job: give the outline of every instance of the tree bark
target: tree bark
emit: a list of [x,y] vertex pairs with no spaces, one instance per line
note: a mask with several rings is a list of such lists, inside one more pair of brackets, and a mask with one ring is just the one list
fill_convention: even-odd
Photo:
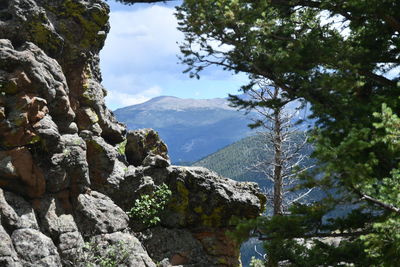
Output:
[[[274,183],[274,201],[273,199],[274,210],[273,215],[283,215],[283,194],[282,189],[283,191],[282,163],[282,125],[281,116],[282,108],[277,106],[274,110],[274,141],[273,146],[274,144],[274,179],[273,177]],[[275,89],[274,96],[276,100],[279,96],[279,90]]]

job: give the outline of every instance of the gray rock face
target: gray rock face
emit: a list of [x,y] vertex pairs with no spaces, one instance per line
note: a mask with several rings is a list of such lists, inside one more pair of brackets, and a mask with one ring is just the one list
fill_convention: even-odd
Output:
[[76,260],[80,256],[82,248],[85,244],[83,239],[80,233],[78,232],[68,232],[61,234],[59,237],[60,244],[58,246],[59,251],[62,263],[65,266],[77,266],[74,264]]
[[98,234],[111,233],[124,230],[128,227],[128,217],[124,211],[121,208],[114,204],[112,200],[106,196],[93,190],[91,193],[78,195],[77,206],[78,218],[82,232],[87,236],[90,236],[94,234]]
[[9,229],[15,230],[18,229],[30,228],[38,230],[39,229],[35,214],[31,204],[26,201],[21,197],[10,192],[6,192],[0,189],[0,213],[2,220],[2,224]]
[[14,248],[14,246],[10,237],[1,225],[0,226],[0,241],[1,239],[0,246],[0,266],[22,266],[20,262],[17,254]]
[[121,260],[118,264],[118,266],[126,266],[149,267],[155,267],[157,266],[149,256],[137,238],[129,234],[121,232],[113,232],[115,233],[94,236],[91,240],[99,249],[103,254],[107,253],[107,249],[116,248],[121,256]]
[[153,155],[151,154],[147,156],[146,157],[143,161],[143,166],[148,166],[156,168],[165,168],[169,166],[170,166],[170,161],[166,159],[159,155]]
[[44,235],[40,232],[36,230],[32,229],[19,229],[14,231],[11,237],[16,251],[24,267],[25,266],[61,266],[61,261],[57,249],[50,238]]
[[46,165],[46,179],[47,191],[55,193],[64,190],[72,184],[75,191],[83,191],[88,188],[90,183],[89,178],[89,170],[86,155],[86,146],[85,141],[76,134],[72,135],[70,134],[66,134],[61,136],[57,146],[50,150],[54,153]]
[[[31,113],[30,108],[38,104],[43,106],[48,106],[48,111],[51,116],[58,121],[65,123],[70,122],[74,119],[75,115],[70,105],[68,95],[69,89],[64,75],[60,66],[57,61],[47,56],[39,47],[32,43],[28,42],[24,43],[21,47],[14,47],[10,41],[3,39],[0,43],[0,60],[4,63],[0,66],[5,66],[1,69],[5,72],[7,83],[3,85],[6,89],[7,95],[11,95],[5,100],[20,99],[24,97],[23,93],[31,93],[38,91],[42,100],[36,104],[33,100],[23,105],[23,110],[30,114],[27,124],[37,122],[34,120],[39,120],[42,115],[40,112],[47,113],[43,108],[38,110],[37,114]],[[20,114],[21,110],[15,109],[9,115]],[[16,71],[16,66],[24,70]],[[12,116],[8,119],[18,119]]]
[[170,204],[170,208],[163,218],[163,224],[170,226],[191,227],[195,226],[218,227],[226,227],[232,224],[231,218],[238,217],[255,218],[259,213],[265,197],[259,193],[258,186],[254,183],[241,183],[219,176],[215,173],[201,167],[180,167],[172,166],[170,174],[167,179],[167,183],[171,189],[175,193]]
[[[195,239],[190,231],[181,229],[170,229],[159,227],[146,231],[143,235],[142,241],[152,258],[160,262],[168,258],[168,263],[173,266],[179,265],[190,266],[213,266],[212,258],[205,256],[207,254],[199,240]],[[168,243],[164,241],[168,239]]]
[[[99,257],[113,257],[107,248],[118,248],[118,257],[123,256],[120,266],[156,266],[155,260],[168,264],[188,266],[237,266],[238,246],[225,235],[232,217],[253,218],[261,211],[262,201],[256,188],[250,184],[241,184],[221,177],[204,169],[170,166],[167,147],[154,130],[144,129],[127,133],[124,125],[116,121],[111,111],[106,108],[104,98],[106,91],[101,84],[98,53],[102,47],[109,28],[108,21],[109,8],[103,0],[0,0],[0,266],[84,266],[90,263],[99,265]],[[126,215],[137,199],[146,194],[151,195],[163,184],[167,185],[173,194],[162,213],[160,226],[151,230],[145,225],[140,226]],[[147,237],[140,243],[132,229],[145,230]],[[88,242],[93,244],[91,251],[87,251]]]
[[106,142],[102,137],[92,136],[86,140],[88,149],[87,150],[87,158],[89,165],[90,176],[92,187],[95,190],[112,196],[119,193],[118,192],[120,188],[120,184],[124,177],[127,167],[124,163],[119,160],[124,156],[119,154],[116,148]]
[[165,160],[169,160],[167,147],[164,142],[161,141],[157,133],[152,129],[139,129],[141,130],[129,131],[127,135],[126,154],[127,159],[129,163],[135,166],[142,165],[143,160],[150,154],[162,156]]

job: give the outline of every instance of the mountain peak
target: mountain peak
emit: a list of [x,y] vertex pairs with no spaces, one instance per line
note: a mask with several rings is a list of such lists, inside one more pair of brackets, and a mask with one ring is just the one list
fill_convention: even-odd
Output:
[[172,96],[158,96],[147,101],[143,103],[121,108],[115,111],[127,110],[131,111],[136,110],[174,110],[181,111],[179,110],[200,109],[215,109],[234,110],[229,104],[228,100],[224,98],[202,99],[185,99]]

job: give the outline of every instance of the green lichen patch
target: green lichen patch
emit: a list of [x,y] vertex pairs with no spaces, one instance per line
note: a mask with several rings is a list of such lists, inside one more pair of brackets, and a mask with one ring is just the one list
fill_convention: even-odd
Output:
[[11,81],[6,81],[2,83],[0,81],[0,92],[4,95],[8,94],[11,95],[16,94],[18,91],[17,84],[15,82]]
[[205,213],[201,214],[201,219],[202,225],[210,227],[217,227],[223,224],[222,219],[221,212],[222,212],[224,208],[222,206],[214,209],[213,209],[211,214],[207,214]]
[[170,210],[179,214],[180,222],[178,223],[184,224],[187,222],[186,220],[188,216],[189,212],[189,196],[190,192],[189,191],[185,186],[184,182],[178,180],[176,184],[176,188],[173,195],[169,204],[169,208]]
[[94,150],[98,152],[102,152],[102,153],[104,152],[104,148],[98,143],[94,140],[90,140],[86,141],[87,146],[92,150]]
[[195,212],[200,214],[203,213],[203,208],[200,206],[198,206],[194,208],[194,210]]
[[186,213],[189,206],[189,196],[190,192],[189,191],[186,187],[183,181],[178,181],[176,187],[177,185],[177,191],[179,194],[179,203],[177,206],[180,213],[184,214]]
[[37,143],[41,141],[41,139],[38,135],[34,135],[28,143],[29,144],[31,145]]
[[63,41],[61,37],[50,27],[48,18],[45,13],[39,13],[31,18],[27,23],[26,27],[28,28],[33,42],[41,48],[45,50],[49,55],[53,56],[58,54],[62,49],[63,45]]
[[[64,9],[61,13],[62,15],[70,17],[74,17],[76,21],[79,21],[81,32],[78,41],[78,46],[84,49],[88,49],[94,45],[98,44],[99,38],[101,42],[104,40],[105,36],[99,36],[99,32],[104,30],[109,18],[108,14],[108,10],[99,6],[93,6],[89,8],[79,2],[70,0],[66,0],[64,3]],[[68,34],[72,41],[77,38],[74,36],[70,36],[74,33],[67,31]]]

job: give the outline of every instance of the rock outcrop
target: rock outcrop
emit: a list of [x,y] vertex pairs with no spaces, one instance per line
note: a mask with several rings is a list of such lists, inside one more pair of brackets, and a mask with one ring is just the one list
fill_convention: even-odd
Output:
[[[109,255],[120,266],[156,266],[156,261],[165,266],[175,265],[190,266],[239,266],[239,245],[225,233],[234,227],[235,219],[254,218],[261,212],[264,199],[254,184],[233,182],[203,168],[171,166],[165,145],[154,131],[147,129],[128,132],[105,106],[104,97],[107,91],[102,87],[98,55],[109,29],[108,18],[109,9],[106,3],[100,0],[0,0],[0,266],[82,266],[88,262],[99,264],[99,256],[107,256],[111,248],[118,248],[121,258],[115,258],[114,252]],[[164,183],[173,191],[167,205],[160,215],[160,223],[156,226],[145,225],[136,219],[128,217],[126,213],[141,196],[153,194]]]

